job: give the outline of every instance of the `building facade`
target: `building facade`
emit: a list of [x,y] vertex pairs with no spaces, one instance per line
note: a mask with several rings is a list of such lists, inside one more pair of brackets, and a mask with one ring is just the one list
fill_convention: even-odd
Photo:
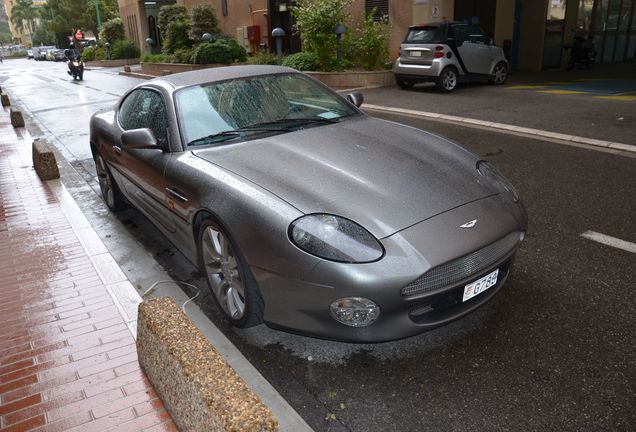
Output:
[[[599,55],[597,60],[604,63],[633,61],[636,53],[636,0],[353,0],[350,9],[352,16],[357,19],[363,11],[374,8],[388,15],[391,28],[390,53],[392,59],[398,56],[400,43],[410,25],[436,21],[469,20],[476,22],[491,36],[496,44],[503,47],[514,69],[538,70],[561,66],[565,60],[565,46],[571,42],[576,33],[589,38],[596,44]],[[196,4],[207,3],[216,8],[220,29],[226,34],[233,36],[251,52],[260,49],[271,49],[274,45],[270,39],[271,30],[276,27],[282,27],[287,33],[284,43],[286,52],[300,51],[300,42],[297,35],[293,35],[290,9],[293,0],[119,0],[120,11],[126,27],[127,36],[136,42],[145,53],[153,50],[145,44],[147,38],[160,42],[156,26],[157,15],[161,5],[179,3],[191,10]]]

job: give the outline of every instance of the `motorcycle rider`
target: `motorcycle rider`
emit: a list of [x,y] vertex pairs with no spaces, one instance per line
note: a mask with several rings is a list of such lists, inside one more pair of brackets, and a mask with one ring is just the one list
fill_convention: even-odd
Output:
[[72,76],[72,66],[73,68],[72,62],[75,60],[79,61],[80,59],[80,54],[75,48],[74,43],[71,42],[68,49],[66,50],[65,51],[65,57],[66,57],[68,61],[68,65],[69,71],[68,69],[67,73]]

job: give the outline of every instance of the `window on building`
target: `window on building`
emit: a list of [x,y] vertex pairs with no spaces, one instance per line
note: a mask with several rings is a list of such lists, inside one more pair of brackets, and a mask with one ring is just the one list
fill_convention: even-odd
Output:
[[368,16],[375,8],[374,21],[378,22],[383,21],[388,23],[389,11],[389,0],[365,0],[365,12]]

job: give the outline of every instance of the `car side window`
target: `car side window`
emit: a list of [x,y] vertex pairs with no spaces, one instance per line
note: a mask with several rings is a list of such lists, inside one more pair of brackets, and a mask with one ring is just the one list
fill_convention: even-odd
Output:
[[143,128],[148,128],[152,130],[157,140],[161,143],[167,139],[167,117],[165,104],[161,95],[157,92],[146,89],[139,89],[130,94],[123,102],[119,110],[119,122],[124,130]]
[[490,38],[477,26],[466,26],[465,28],[467,32],[467,40],[474,43],[487,44]]
[[128,95],[119,108],[118,117],[119,123],[124,130],[136,129],[136,124],[137,118],[135,114],[136,110],[136,102],[139,92],[135,91]]

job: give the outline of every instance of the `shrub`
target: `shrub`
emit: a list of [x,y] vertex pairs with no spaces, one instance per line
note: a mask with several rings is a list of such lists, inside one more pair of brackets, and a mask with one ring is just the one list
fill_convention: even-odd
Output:
[[114,42],[111,46],[111,59],[124,59],[135,58],[139,57],[140,53],[139,49],[136,44],[129,40],[121,40]]
[[245,62],[247,59],[247,53],[244,47],[238,44],[236,40],[232,38],[221,38],[216,42],[226,45],[230,51],[231,54],[234,62]]
[[389,48],[390,28],[385,17],[379,22],[374,22],[374,16],[376,12],[376,7],[367,14],[362,14],[359,24],[351,37],[350,46],[351,50],[350,53],[356,64],[367,70],[382,70],[389,59]]
[[318,70],[318,66],[319,64],[317,55],[313,53],[304,51],[290,55],[283,59],[283,66],[290,67],[300,71],[313,71]]
[[275,54],[267,52],[259,52],[253,56],[248,59],[250,64],[263,65],[277,65],[277,57]]
[[93,47],[86,47],[82,52],[81,56],[82,60],[87,61],[91,61],[95,60],[95,48]]
[[164,54],[145,54],[142,59],[141,61],[145,63],[165,63],[169,62],[169,56],[168,56]]
[[174,4],[170,5],[162,6],[159,11],[157,22],[157,26],[162,40],[166,42],[167,38],[168,28],[170,23],[178,21],[189,21],[190,19],[188,12],[185,6],[181,5]]
[[117,41],[125,39],[125,33],[124,24],[121,18],[114,18],[107,21],[102,25],[102,29],[99,35],[101,41],[108,42],[112,44]]
[[324,0],[318,1],[300,0],[290,9],[296,22],[294,28],[300,35],[304,51],[315,54],[318,65],[318,70],[332,70],[336,63],[337,42],[333,30],[337,24],[343,24],[351,19],[348,9],[353,0]]
[[203,42],[197,47],[192,58],[193,62],[197,64],[210,64],[214,63],[231,64],[233,61],[232,53],[227,44],[221,43],[221,41],[217,41],[213,42]]
[[219,34],[220,30],[218,26],[218,21],[214,7],[206,4],[196,5],[192,10],[192,20],[191,37],[195,42],[201,42],[201,38],[204,33],[209,33],[213,35]]
[[194,50],[191,48],[183,48],[175,51],[171,57],[172,62],[177,63],[192,63],[192,58],[194,54]]
[[172,21],[168,26],[167,34],[164,40],[163,48],[166,53],[173,53],[180,50],[191,48],[193,42],[190,37],[191,24],[189,20]]

